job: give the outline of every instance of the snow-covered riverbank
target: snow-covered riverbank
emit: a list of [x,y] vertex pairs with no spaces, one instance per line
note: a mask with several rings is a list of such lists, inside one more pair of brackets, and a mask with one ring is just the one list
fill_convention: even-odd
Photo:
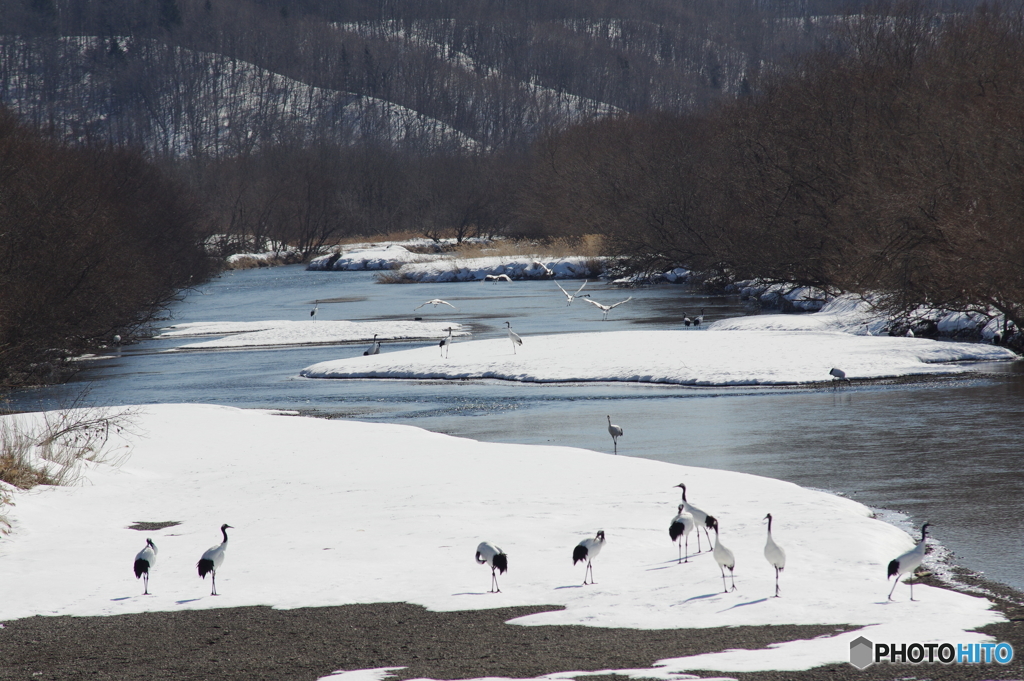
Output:
[[[404,601],[444,610],[535,604],[564,604],[567,609],[523,618],[517,624],[579,624],[604,627],[664,628],[797,623],[863,624],[858,631],[752,651],[740,650],[665,661],[644,675],[665,679],[685,669],[801,669],[848,660],[850,641],[862,634],[874,640],[979,642],[987,639],[971,629],[1004,619],[983,599],[925,586],[915,586],[916,603],[902,584],[889,603],[886,562],[914,544],[904,531],[872,518],[869,509],[850,500],[771,479],[565,448],[486,444],[406,427],[313,419],[201,405],[144,406],[131,434],[115,436],[115,452],[129,454],[120,467],[92,463],[85,472],[87,485],[20,492],[10,514],[14,530],[0,545],[0,565],[7,583],[16,584],[0,604],[0,620],[42,615],[96,615],[264,604],[282,608],[357,603]],[[690,500],[719,518],[722,540],[736,555],[736,592],[723,593],[719,568],[707,551],[679,565],[667,529],[677,507],[679,482],[686,482]],[[220,541],[219,524],[232,524],[226,561],[218,573],[218,597],[212,597],[194,567],[203,550]],[[476,544],[491,540],[508,552],[510,568],[500,579],[502,594],[488,594],[490,572],[473,561]],[[583,566],[570,561],[574,544],[601,529],[608,544],[593,564],[597,585],[582,587]],[[774,571],[762,556],[766,512],[774,516],[773,534],[790,559],[782,576],[782,598],[774,599]],[[132,559],[150,536],[160,549],[147,597],[132,573]],[[178,524],[141,533],[127,528],[137,521]],[[3,419],[37,420],[37,413]]]

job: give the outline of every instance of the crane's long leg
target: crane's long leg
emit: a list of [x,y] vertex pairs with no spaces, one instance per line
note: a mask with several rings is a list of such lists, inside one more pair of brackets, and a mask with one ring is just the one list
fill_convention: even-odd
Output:
[[590,576],[590,585],[595,583],[593,578],[592,569],[592,565],[588,559],[587,568],[585,572],[585,576],[584,585],[588,584],[587,579],[588,572]]
[[899,583],[900,576],[899,572],[896,576],[896,577],[895,581],[889,595],[888,596],[888,600],[892,600],[892,594],[893,594],[897,584]]
[[778,567],[775,568],[776,578],[776,590],[775,597],[779,597],[780,596],[779,589],[779,573],[780,571]]
[[500,593],[500,588],[498,586],[496,579],[495,568],[492,567],[492,589],[491,593]]
[[733,568],[730,568],[730,573],[731,587],[730,591],[734,591],[736,590],[734,578],[734,572]]
[[677,541],[677,547],[679,551],[679,557],[677,562],[680,563],[682,562],[682,545],[678,543],[678,539]]
[[147,572],[143,574],[144,588],[144,595],[148,595],[148,572]]
[[686,557],[684,561],[688,563],[688,534],[684,535],[684,536],[686,548]]
[[909,581],[910,587],[910,600],[914,602],[913,594],[913,590],[914,576],[915,574],[912,570]]
[[724,573],[724,569],[725,568],[720,565],[720,571],[722,576],[723,582],[723,593],[728,593],[725,576]]
[[212,590],[211,595],[217,595],[216,591],[215,578],[215,570],[211,570],[212,584]]

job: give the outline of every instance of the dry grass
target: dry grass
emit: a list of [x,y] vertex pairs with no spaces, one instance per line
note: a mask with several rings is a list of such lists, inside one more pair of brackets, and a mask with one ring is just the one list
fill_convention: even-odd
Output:
[[[10,415],[0,419],[0,481],[19,489],[29,489],[37,485],[73,485],[80,479],[83,461],[119,463],[119,459],[127,455],[127,450],[116,451],[110,439],[131,427],[133,410],[113,410],[98,408],[68,408],[29,418]],[[0,491],[0,533],[10,527],[1,511],[13,502],[9,487],[1,486]]]

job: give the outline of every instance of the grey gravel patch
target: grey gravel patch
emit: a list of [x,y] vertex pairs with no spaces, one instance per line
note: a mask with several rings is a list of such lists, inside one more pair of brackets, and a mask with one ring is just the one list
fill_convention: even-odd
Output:
[[180,525],[182,521],[164,521],[160,522],[144,521],[136,521],[126,529],[142,531],[156,531],[175,526]]

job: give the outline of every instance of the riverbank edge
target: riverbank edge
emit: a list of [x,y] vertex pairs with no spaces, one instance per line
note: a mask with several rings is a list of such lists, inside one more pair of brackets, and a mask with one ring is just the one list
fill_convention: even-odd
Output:
[[[511,619],[562,607],[550,605],[435,612],[407,603],[375,603],[286,610],[264,606],[91,617],[37,616],[0,623],[0,679],[182,679],[318,679],[337,671],[392,668],[395,681],[411,679],[535,678],[546,674],[651,668],[658,660],[736,649],[762,649],[776,643],[825,636],[851,638],[861,625],[786,625],[654,630],[611,629],[573,625],[521,626],[507,623]],[[846,663],[799,671],[720,672],[712,669],[691,672],[701,677],[732,678],[742,681],[885,681],[911,677],[936,681],[971,681],[1024,678],[1023,658],[1016,656],[1010,664],[874,664],[861,671]],[[1010,644],[1024,656],[1024,593],[956,567],[959,587],[926,575],[921,582],[976,596],[979,588],[1008,621],[982,627],[978,631]],[[612,673],[598,675],[605,679],[627,678]]]

